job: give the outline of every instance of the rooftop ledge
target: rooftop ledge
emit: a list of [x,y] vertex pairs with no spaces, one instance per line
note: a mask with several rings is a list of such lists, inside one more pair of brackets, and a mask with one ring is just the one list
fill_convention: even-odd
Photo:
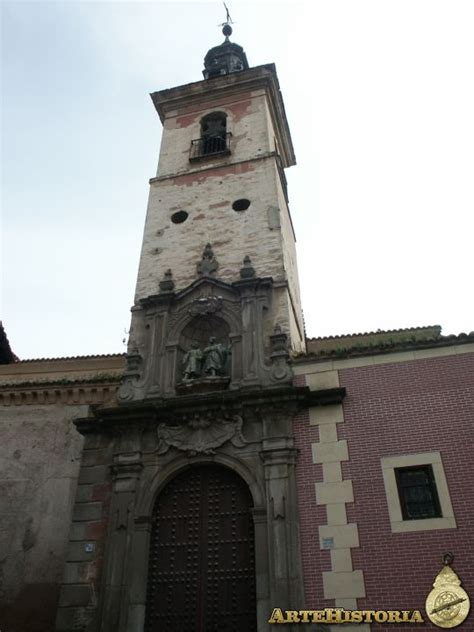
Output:
[[380,330],[373,332],[313,338],[307,339],[307,353],[298,355],[295,359],[296,361],[332,359],[372,355],[408,350],[432,348],[470,343],[474,343],[474,332],[443,336],[439,325],[389,330]]

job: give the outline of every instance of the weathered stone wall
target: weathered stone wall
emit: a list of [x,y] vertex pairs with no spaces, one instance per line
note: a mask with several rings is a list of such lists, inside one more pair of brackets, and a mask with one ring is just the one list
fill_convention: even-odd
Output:
[[[210,95],[198,104],[192,104],[175,111],[165,119],[157,175],[161,177],[188,172],[190,168],[189,155],[191,141],[201,137],[200,121],[205,115],[217,111],[227,113],[227,132],[232,133],[231,144],[232,155],[227,159],[227,163],[234,163],[267,154],[274,149],[274,133],[266,103],[265,91],[261,90],[243,92],[217,99],[214,95]],[[214,161],[206,160],[206,166],[222,164],[223,157],[219,156]]]
[[104,557],[105,543],[109,519],[109,510],[112,482],[112,474],[111,470],[113,442],[108,436],[86,435],[73,508],[62,583],[59,599],[55,631],[66,632],[73,630],[87,630],[94,629],[97,621],[101,579],[104,567]]
[[288,307],[290,327],[289,331],[291,340],[294,341],[293,348],[298,352],[305,352],[305,340],[303,314],[302,310],[298,272],[296,248],[296,238],[287,199],[285,195],[286,182],[283,170],[278,170],[276,162],[275,164],[275,179],[278,198],[278,203],[284,267],[286,276],[288,283],[288,297],[289,303]]
[[[249,255],[258,276],[270,276],[280,285],[273,302],[274,308],[266,325],[269,334],[277,322],[288,331],[294,350],[300,352],[304,350],[303,325],[300,302],[293,231],[277,162],[279,158],[276,138],[282,133],[276,128],[270,105],[274,104],[267,89],[234,88],[232,93],[217,94],[203,81],[200,98],[196,99],[199,83],[194,89],[193,98],[166,112],[157,178],[152,179],[135,297],[136,301],[157,293],[166,270],[171,269],[177,291],[182,290],[197,278],[196,267],[207,243],[211,243],[219,268],[215,277],[229,283],[237,281],[244,256]],[[227,131],[231,133],[230,154],[207,158],[202,162],[189,162],[190,141],[201,136],[200,122],[203,116],[213,111],[226,112]],[[233,202],[243,198],[250,200],[250,208],[236,213],[232,208]],[[172,214],[182,209],[190,215],[183,223],[176,224],[171,221]]]
[[[303,330],[292,228],[277,169],[274,155],[262,159],[235,165],[222,166],[205,171],[157,181],[152,184],[136,291],[136,301],[159,292],[159,282],[169,267],[172,271],[177,290],[182,290],[197,278],[196,265],[201,259],[204,248],[209,241],[219,265],[215,277],[230,283],[237,281],[244,256],[250,256],[257,276],[271,276],[275,282],[288,282],[289,290],[284,290],[285,297],[274,297],[275,310],[269,320],[270,330],[277,322],[290,333],[296,351],[304,350]],[[171,214],[178,210],[186,210],[189,214],[188,220],[180,224],[171,223]],[[239,198],[247,198],[251,203],[247,210],[239,212],[232,210],[232,203]]]
[[0,629],[4,632],[47,632],[53,629],[60,583],[62,578],[72,507],[81,457],[82,439],[71,420],[87,413],[88,405],[57,405],[17,406],[2,409],[0,425],[0,512],[1,518],[0,541],[0,567],[1,577],[0,600]]
[[[158,284],[167,268],[171,268],[177,291],[183,289],[197,278],[196,265],[201,259],[205,244],[210,242],[219,265],[216,277],[230,283],[238,279],[244,256],[249,255],[258,276],[273,276],[274,280],[284,280],[284,274],[273,158],[226,166],[157,182],[152,185],[137,284],[136,300],[158,292]],[[173,224],[170,217],[173,212],[182,209],[190,213],[188,218],[183,224]],[[247,210],[239,212],[232,210],[232,203],[239,198],[248,198],[251,203]]]
[[5,632],[53,632],[60,587],[63,577],[72,512],[81,460],[83,441],[72,420],[89,415],[90,406],[113,401],[124,366],[124,356],[118,355],[24,361],[0,366],[0,631]]

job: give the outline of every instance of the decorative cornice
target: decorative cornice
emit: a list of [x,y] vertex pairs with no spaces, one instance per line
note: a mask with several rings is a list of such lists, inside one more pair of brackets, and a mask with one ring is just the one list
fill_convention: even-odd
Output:
[[0,406],[49,405],[55,404],[72,405],[89,404],[87,405],[110,404],[115,398],[121,377],[117,375],[116,379],[103,381],[85,380],[70,380],[35,383],[24,383],[1,385],[0,390]]
[[221,169],[228,169],[229,165],[235,166],[241,164],[263,160],[266,160],[270,158],[277,160],[279,155],[274,151],[263,153],[259,153],[258,155],[250,156],[244,159],[236,161],[232,161],[232,163],[227,162],[220,164],[214,164],[207,167],[196,168],[192,169],[192,168],[178,172],[150,178],[148,183],[151,185],[163,181],[174,179],[178,179],[181,177],[186,177],[195,173],[202,173],[208,171],[216,172]]
[[310,391],[309,387],[285,386],[287,387],[277,387],[249,389],[241,389],[233,391],[220,391],[211,393],[187,395],[176,397],[133,401],[117,407],[97,408],[92,410],[92,416],[74,421],[81,434],[100,432],[119,433],[121,428],[147,424],[154,428],[160,423],[178,421],[190,415],[223,414],[246,416],[246,411],[254,410],[272,409],[283,414],[283,410],[290,415],[300,409],[312,406],[340,403],[345,395],[345,388],[328,389],[321,391]]

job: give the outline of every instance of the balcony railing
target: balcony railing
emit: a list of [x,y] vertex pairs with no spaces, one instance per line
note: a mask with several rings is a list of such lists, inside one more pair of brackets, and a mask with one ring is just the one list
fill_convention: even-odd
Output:
[[230,154],[230,141],[231,133],[229,132],[222,136],[206,136],[191,141],[189,160],[194,161],[199,160],[218,155]]

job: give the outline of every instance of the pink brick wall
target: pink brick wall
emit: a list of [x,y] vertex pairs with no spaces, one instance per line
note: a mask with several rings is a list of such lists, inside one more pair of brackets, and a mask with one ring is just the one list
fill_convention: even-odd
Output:
[[[338,425],[339,439],[347,438],[350,461],[343,463],[343,478],[352,479],[355,502],[347,505],[348,522],[358,522],[361,547],[352,550],[353,567],[364,571],[367,598],[358,601],[361,608],[424,609],[425,599],[440,568],[442,555],[449,551],[455,555],[453,567],[462,579],[465,590],[474,596],[474,478],[473,455],[474,397],[474,353],[343,370],[339,371],[340,384],[347,389],[344,410],[345,423]],[[452,529],[392,534],[390,525],[380,460],[384,456],[394,456],[434,451],[441,453],[458,528]],[[302,539],[307,607],[323,606],[321,570],[330,570],[329,552],[318,552],[317,526],[325,521],[325,509],[316,507],[314,496],[314,482],[322,479],[322,471],[311,460],[311,443],[317,440],[317,430],[310,427],[303,414],[295,420],[298,446],[301,451],[298,464],[298,491],[301,508]],[[437,629],[428,622],[423,626],[403,626],[403,630]],[[473,631],[472,615],[459,629]],[[393,628],[378,625],[376,629]]]
[[302,559],[305,584],[305,603],[302,607],[309,609],[319,609],[326,606],[334,606],[334,600],[323,599],[322,572],[331,570],[330,551],[320,550],[318,527],[327,523],[325,506],[316,506],[315,483],[323,481],[322,466],[313,464],[311,444],[318,441],[318,427],[309,425],[309,416],[307,411],[304,411],[294,419],[295,446],[299,451],[296,473],[300,524],[300,534],[302,546]]

